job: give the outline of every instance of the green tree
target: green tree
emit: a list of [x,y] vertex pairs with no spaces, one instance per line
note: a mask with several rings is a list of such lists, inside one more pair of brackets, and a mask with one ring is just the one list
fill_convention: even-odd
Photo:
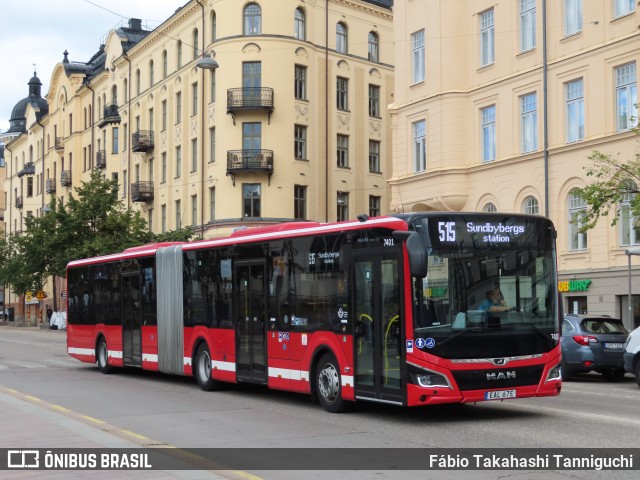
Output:
[[[585,168],[589,183],[586,187],[578,189],[578,195],[586,202],[587,208],[580,215],[581,232],[594,228],[601,217],[606,216],[622,202],[629,202],[630,212],[636,219],[640,219],[640,161],[640,153],[636,153],[635,157],[627,161],[623,161],[614,155],[594,150],[588,158],[592,163]],[[617,210],[611,221],[611,225],[618,223],[619,215]],[[632,129],[636,134],[640,136],[640,128]]]

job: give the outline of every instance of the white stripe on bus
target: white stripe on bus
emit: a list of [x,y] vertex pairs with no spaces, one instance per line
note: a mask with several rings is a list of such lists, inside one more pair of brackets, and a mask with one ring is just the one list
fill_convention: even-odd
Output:
[[83,355],[88,355],[92,356],[96,354],[94,349],[82,348],[72,347],[68,347],[68,353],[70,354]]
[[231,362],[226,362],[213,360],[212,363],[212,368],[215,369],[225,371],[235,372],[236,371],[236,367],[235,363]]
[[158,355],[156,354],[145,354],[143,353],[142,357],[142,361],[154,363],[158,363]]
[[268,372],[269,377],[276,378],[281,378],[298,381],[302,380],[309,381],[309,375],[308,371],[295,370],[280,368],[269,367]]

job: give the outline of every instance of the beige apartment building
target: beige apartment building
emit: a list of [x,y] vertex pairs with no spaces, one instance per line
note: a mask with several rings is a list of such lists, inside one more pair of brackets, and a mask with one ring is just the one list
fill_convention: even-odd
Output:
[[637,116],[637,66],[640,61],[640,12],[635,0],[455,0],[408,0],[394,3],[395,90],[391,112],[393,136],[393,163],[391,207],[392,212],[430,210],[523,212],[550,216],[556,226],[559,276],[565,311],[621,316],[629,329],[640,324],[640,271],[637,257],[632,257],[632,316],[627,308],[627,248],[640,244],[640,232],[624,203],[610,215],[620,214],[619,224],[612,228],[610,218],[602,220],[595,229],[582,234],[571,220],[585,206],[573,191],[589,182],[584,171],[593,150],[614,154],[621,159],[632,159],[640,150],[639,138],[631,131],[633,116]]
[[[10,123],[17,136],[5,145],[6,177],[3,184],[8,199],[3,221],[7,232],[22,232],[26,215],[41,215],[52,194],[64,201],[96,168],[119,181],[122,203],[140,212],[155,233],[191,226],[203,238],[229,234],[233,229],[296,220],[332,221],[353,218],[358,214],[380,215],[388,213],[391,192],[386,180],[391,174],[391,122],[386,106],[391,103],[394,86],[391,0],[191,0],[151,32],[143,27],[142,20],[132,19],[110,32],[94,56],[86,61],[74,61],[68,51],[51,74],[48,93],[44,96],[47,113],[27,97],[17,105]],[[15,295],[8,302],[20,303]]]

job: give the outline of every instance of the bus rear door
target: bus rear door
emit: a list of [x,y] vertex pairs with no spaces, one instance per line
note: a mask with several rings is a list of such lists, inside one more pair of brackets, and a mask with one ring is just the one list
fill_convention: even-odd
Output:
[[355,315],[351,318],[354,323],[355,391],[356,398],[367,399],[389,403],[402,404],[403,398],[401,363],[401,336],[403,319],[401,313],[401,275],[400,257],[386,249],[354,253],[354,284],[352,305],[355,305]]

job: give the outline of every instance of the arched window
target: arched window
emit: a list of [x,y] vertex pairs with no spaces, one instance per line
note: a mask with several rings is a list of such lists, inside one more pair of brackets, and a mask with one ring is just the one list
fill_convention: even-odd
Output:
[[306,40],[305,22],[305,18],[304,11],[300,8],[296,8],[294,15],[294,35],[296,39],[301,40]]
[[163,72],[163,79],[166,79],[168,75],[168,55],[166,50],[164,50],[162,54],[162,60],[163,68],[162,66]]
[[197,59],[200,55],[199,44],[199,40],[198,29],[194,29],[192,34],[193,54],[193,59]]
[[117,93],[117,89],[116,85],[113,85],[111,91],[111,101],[113,105],[118,105]]
[[88,126],[87,108],[86,106],[83,111],[84,127],[85,130]]
[[139,95],[141,90],[141,74],[139,69],[136,70],[136,75],[135,79],[136,83],[136,95]]
[[569,194],[568,203],[568,221],[569,243],[569,250],[582,250],[586,249],[588,245],[586,232],[579,232],[580,228],[584,225],[583,215],[586,210],[586,202],[579,196],[579,192],[577,189],[573,189]]
[[97,103],[98,111],[98,119],[101,119],[102,117],[103,112],[102,108],[101,99],[102,98],[98,97],[98,105]]
[[524,199],[522,206],[522,212],[526,214],[536,215],[539,214],[539,204],[536,198],[532,196],[529,196]]
[[29,162],[33,163],[33,145],[29,146]]
[[89,126],[91,126],[93,124],[92,109],[91,105],[89,105],[88,108],[88,116]]
[[348,33],[346,25],[340,22],[336,26],[336,52],[345,54],[348,53]]
[[626,184],[626,188],[629,193],[625,193],[619,205],[620,242],[620,244],[624,246],[629,245],[636,245],[640,244],[640,225],[637,217],[633,215],[632,209],[632,205],[637,195],[637,186],[634,182],[630,181]]
[[177,43],[177,67],[179,70],[182,66],[182,44],[181,40],[178,40]]
[[123,82],[123,91],[124,101],[125,103],[128,102],[129,98],[128,81],[128,80],[126,77]]
[[498,211],[496,206],[491,202],[489,202],[483,207],[482,211],[486,213],[493,213]]
[[217,27],[216,22],[216,15],[214,11],[212,11],[211,14],[211,43],[215,42],[216,40],[217,33],[216,31]]
[[368,37],[368,60],[375,62],[379,62],[379,42],[378,35],[374,32],[369,32]]
[[260,6],[254,3],[246,5],[244,12],[244,35],[261,35],[261,10]]
[[149,63],[149,88],[153,87],[154,83],[154,64],[153,60],[150,60]]

